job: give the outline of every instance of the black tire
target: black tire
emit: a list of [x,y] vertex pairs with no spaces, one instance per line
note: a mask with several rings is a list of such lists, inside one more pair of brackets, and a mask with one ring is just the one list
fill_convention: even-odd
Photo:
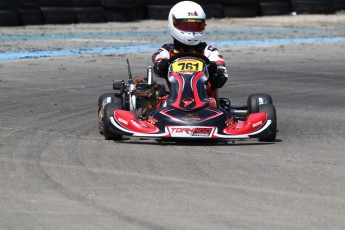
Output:
[[221,0],[221,3],[225,5],[240,4],[255,4],[260,0]]
[[259,106],[263,104],[273,104],[273,102],[272,98],[269,94],[257,93],[255,94],[253,94],[249,95],[247,101],[248,115],[252,113],[256,113],[259,112]]
[[44,6],[59,7],[66,7],[71,6],[71,0],[40,0],[40,6]]
[[1,10],[0,8],[0,26],[18,26],[19,24],[19,15],[17,11],[18,10]]
[[74,9],[76,21],[78,23],[98,23],[105,22],[105,12],[103,8],[101,7],[79,7]]
[[22,8],[18,9],[18,10],[20,17],[20,21],[22,25],[39,25],[43,23],[42,15],[40,10],[37,8],[26,8],[24,9]]
[[147,6],[148,5],[171,5],[171,7],[177,3],[181,1],[177,0],[163,0],[165,1],[159,0],[145,0]]
[[106,21],[111,22],[130,22],[137,21],[145,19],[145,9],[142,7],[131,7],[133,8],[128,8],[110,9],[105,11],[105,13]]
[[207,18],[224,18],[224,15],[223,8],[222,4],[206,4],[202,6],[205,12]]
[[276,140],[277,130],[277,119],[275,106],[271,104],[261,104],[263,105],[259,105],[259,110],[260,112],[264,112],[268,115],[268,119],[272,121],[271,125],[270,125],[268,134],[264,136],[259,138],[259,141],[273,142]]
[[127,15],[123,12],[119,11],[115,11],[107,10],[105,12],[105,17],[107,22],[119,22],[134,21],[134,19],[133,19]]
[[256,4],[235,4],[231,5],[227,5],[223,6],[224,14],[225,17],[243,17],[241,18],[248,17],[255,17],[258,15],[257,6]]
[[115,93],[105,93],[101,95],[98,100],[98,112],[99,112],[102,106],[103,101],[108,97],[114,98],[115,97]]
[[291,2],[291,8],[293,12],[297,12],[299,14],[331,14],[335,12],[333,1],[325,0],[290,0]]
[[289,0],[259,0],[260,3],[265,2],[269,2],[274,3],[281,2],[288,3],[291,1]]
[[168,18],[170,10],[173,6],[174,5],[151,5],[151,4],[146,6],[148,17],[149,19],[160,20],[168,20]]
[[71,5],[74,7],[94,7],[101,6],[101,0],[71,0]]
[[338,11],[345,10],[345,1],[343,0],[333,0],[334,8],[335,11]]
[[[149,19],[162,20],[167,20],[168,18],[169,13],[175,2],[171,1],[167,2],[164,1],[164,5],[160,4],[147,4],[146,6],[148,17]],[[208,18],[222,18],[224,17],[223,6],[220,4],[214,3],[216,4],[212,4],[212,1],[211,1],[204,4],[201,4],[204,10],[207,17]]]
[[291,11],[290,4],[287,2],[261,2],[259,5],[260,11],[260,15],[263,16],[284,15],[288,15]]
[[74,13],[72,8],[64,7],[41,7],[41,10],[43,15],[44,23],[49,24],[71,24],[75,23],[75,18]]
[[114,101],[113,102],[106,105],[105,104],[104,111],[103,130],[103,135],[106,140],[112,140],[117,141],[122,140],[122,134],[115,133],[111,131],[111,123],[110,118],[114,116],[114,110],[118,109],[122,109],[122,98],[116,97],[113,98]]
[[19,1],[17,0],[0,0],[0,10],[5,9],[18,7],[19,5]]
[[[211,4],[220,4],[221,2],[221,0],[192,0],[195,2],[199,4],[203,7],[206,5]],[[180,1],[181,0],[177,1],[180,2]]]
[[143,0],[102,0],[102,6],[106,7],[107,8],[117,8],[115,9],[122,8],[127,8],[140,7],[144,7],[145,3]]
[[[180,0],[145,0],[146,4],[153,5],[172,5],[172,6],[182,1]],[[214,4],[221,3],[221,0],[193,0],[193,2],[195,2],[203,6],[203,5],[210,4]]]
[[40,0],[18,0],[20,8],[21,7],[33,7],[38,8],[40,5]]

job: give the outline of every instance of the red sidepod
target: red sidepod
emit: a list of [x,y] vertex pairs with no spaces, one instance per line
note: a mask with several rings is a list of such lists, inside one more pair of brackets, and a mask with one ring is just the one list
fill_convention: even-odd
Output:
[[267,114],[263,112],[258,112],[260,113],[256,113],[250,114],[244,122],[236,122],[223,130],[224,133],[232,135],[244,135],[252,133],[258,130],[263,126],[264,126],[267,120]]
[[133,113],[129,111],[121,110],[117,110],[115,111],[114,112],[114,117],[118,124],[120,124],[122,127],[131,132],[143,133],[147,134],[148,133],[154,133],[159,131],[159,128],[151,124],[145,120],[146,121],[144,121],[137,119]]

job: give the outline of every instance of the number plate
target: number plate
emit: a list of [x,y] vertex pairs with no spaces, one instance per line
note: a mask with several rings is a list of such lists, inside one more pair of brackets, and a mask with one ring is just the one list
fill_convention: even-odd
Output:
[[172,71],[175,72],[199,72],[203,71],[204,65],[204,64],[202,61],[194,59],[181,59],[183,60],[178,60],[172,63]]

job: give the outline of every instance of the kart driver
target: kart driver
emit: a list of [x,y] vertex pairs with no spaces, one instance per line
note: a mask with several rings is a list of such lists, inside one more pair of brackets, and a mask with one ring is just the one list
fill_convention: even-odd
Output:
[[226,82],[228,78],[228,75],[223,58],[216,48],[206,44],[202,39],[206,25],[206,14],[200,5],[191,1],[182,1],[173,6],[170,11],[168,21],[168,27],[173,39],[173,43],[164,45],[153,54],[152,59],[154,64],[153,69],[154,73],[159,77],[167,79],[168,69],[170,64],[168,60],[176,53],[185,52],[199,53],[205,55],[211,62],[208,67],[209,77],[208,95],[216,99],[217,97],[217,88],[221,88]]

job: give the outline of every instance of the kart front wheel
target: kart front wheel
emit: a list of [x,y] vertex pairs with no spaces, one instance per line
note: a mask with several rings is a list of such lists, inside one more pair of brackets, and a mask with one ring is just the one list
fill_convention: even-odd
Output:
[[268,118],[268,120],[271,120],[271,125],[269,126],[269,130],[268,134],[264,136],[259,138],[259,142],[260,141],[274,142],[276,140],[277,128],[277,119],[275,106],[272,104],[261,104],[263,105],[259,105],[259,112],[264,112],[267,114]]
[[122,109],[122,99],[117,97],[113,97],[115,98],[112,98],[112,103],[105,105],[104,110],[103,130],[103,134],[106,140],[114,140],[119,141],[117,140],[122,140],[122,134],[114,133],[111,129],[112,125],[111,124],[111,118],[114,117],[114,111],[118,109]]
[[109,98],[109,97],[113,99],[114,97],[115,99],[115,93],[105,93],[101,95],[98,100],[98,111],[102,108],[104,100],[107,98]]

